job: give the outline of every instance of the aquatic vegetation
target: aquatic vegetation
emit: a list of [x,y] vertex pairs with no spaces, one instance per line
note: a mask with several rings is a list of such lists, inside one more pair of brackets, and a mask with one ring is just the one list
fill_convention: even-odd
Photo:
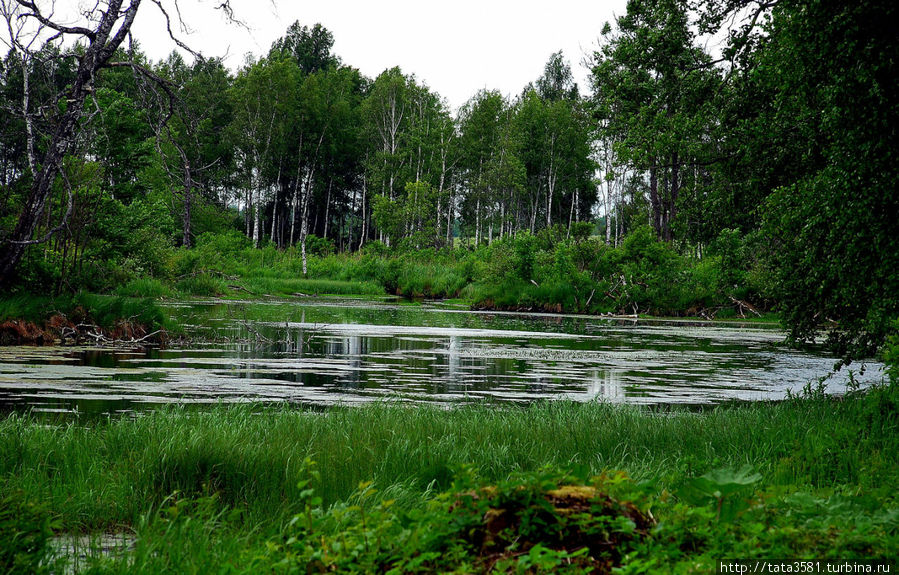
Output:
[[423,570],[607,572],[614,565],[624,573],[711,569],[723,559],[798,558],[889,560],[899,548],[899,511],[895,497],[899,475],[893,463],[899,454],[897,389],[894,384],[841,400],[814,395],[780,403],[725,406],[699,412],[591,404],[549,403],[522,408],[468,407],[451,410],[384,404],[319,413],[247,406],[206,409],[164,409],[135,418],[108,419],[83,426],[49,426],[28,416],[12,416],[0,422],[0,481],[16,501],[44,501],[32,524],[55,518],[57,530],[93,532],[126,529],[135,533],[133,548],[126,553],[91,560],[92,573],[143,573],[207,569],[228,564],[233,572],[336,570],[415,572]]
[[[542,565],[579,564],[580,543],[555,546],[533,535],[527,547],[512,548],[502,529],[540,529],[566,541],[580,541],[567,525],[594,533],[602,527],[577,514],[602,494],[634,505],[642,515],[625,515],[649,536],[632,537],[613,561],[625,570],[672,561],[711,565],[714,558],[788,557],[889,558],[899,549],[897,501],[899,442],[899,387],[893,384],[837,399],[813,393],[783,402],[718,406],[700,411],[556,402],[520,407],[470,406],[453,409],[380,403],[360,408],[333,408],[323,412],[245,406],[161,409],[141,416],[85,421],[85,425],[46,425],[53,420],[13,414],[0,422],[0,484],[19,501],[42,501],[43,514],[67,532],[135,531],[135,552],[111,561],[110,572],[149,572],[165,562],[172,567],[228,562],[247,571],[260,565],[307,565],[315,552],[323,565],[407,565],[428,565],[438,551],[447,562],[430,565],[506,565],[513,570],[531,560]],[[488,509],[509,509],[510,501],[526,497],[543,512],[566,485],[596,489],[569,505],[574,514],[552,518],[519,506],[504,528],[481,523],[476,536],[430,537],[488,514]],[[631,523],[616,519],[605,527],[624,536]],[[476,494],[460,516],[457,499]],[[637,519],[650,514],[658,524],[651,528]],[[483,543],[491,538],[497,544],[489,553]],[[387,539],[396,536],[402,545],[392,547]]]

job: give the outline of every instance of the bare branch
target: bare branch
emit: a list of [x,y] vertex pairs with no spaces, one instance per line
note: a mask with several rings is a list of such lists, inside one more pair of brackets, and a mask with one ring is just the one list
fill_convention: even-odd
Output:
[[[151,0],[158,8],[165,19],[167,32],[171,40],[175,42],[178,46],[192,55],[198,60],[202,60],[203,56],[191,48],[174,34],[171,25],[171,19],[167,11],[160,0]],[[186,27],[181,17],[180,10],[176,2],[177,17],[182,29],[186,31]]]
[[235,13],[231,4],[230,0],[224,0],[217,6],[215,8],[222,11],[225,15],[227,20],[231,23],[241,27],[249,31],[247,24],[235,16]]
[[64,26],[51,20],[42,14],[35,1],[23,0],[15,0],[17,4],[31,11],[22,14],[21,17],[29,17],[35,19],[45,26],[54,30],[62,34],[71,34],[83,36],[93,41],[96,35],[95,31],[90,29],[78,26]]
[[170,118],[174,115],[174,104],[177,100],[177,96],[175,92],[177,85],[173,82],[159,76],[145,67],[133,62],[123,61],[117,61],[107,63],[107,67],[125,67],[130,68],[136,73],[151,81],[155,85],[162,89],[168,97],[168,110],[167,114],[163,120],[163,123],[167,123]]
[[[101,49],[98,53],[98,57],[101,67],[108,61],[124,41],[129,34],[130,30],[139,8],[141,0],[131,0],[129,6],[126,10],[118,12],[120,16],[125,16],[116,33]],[[110,4],[110,10],[117,6],[121,6],[121,0],[113,0]],[[110,33],[116,19],[109,19],[110,24],[107,34]],[[103,30],[102,24],[99,30]]]

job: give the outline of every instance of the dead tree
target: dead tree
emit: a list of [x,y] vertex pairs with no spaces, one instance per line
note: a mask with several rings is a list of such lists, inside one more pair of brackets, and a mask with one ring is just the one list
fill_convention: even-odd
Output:
[[[48,44],[70,45],[76,42],[81,48],[71,53],[78,63],[75,77],[62,96],[65,102],[65,110],[55,118],[48,135],[46,149],[39,156],[35,150],[26,84],[25,104],[23,108],[29,139],[29,167],[32,172],[32,185],[21,209],[14,229],[0,240],[0,287],[10,284],[28,245],[45,242],[65,225],[65,220],[43,237],[35,240],[34,235],[53,190],[53,184],[62,173],[63,160],[75,145],[85,113],[85,101],[92,92],[98,75],[103,69],[118,65],[129,65],[142,74],[148,74],[148,70],[129,62],[113,62],[113,56],[131,34],[131,28],[143,0],[98,0],[92,9],[84,13],[77,25],[62,24],[65,19],[53,13],[53,6],[36,0],[0,0],[0,14],[5,18],[9,41],[4,43],[14,50],[20,51],[23,71],[27,77],[30,56]],[[162,0],[147,0],[158,8],[165,17],[169,36],[179,46],[190,51],[172,32],[171,21]],[[234,22],[229,0],[215,4]],[[177,11],[175,0],[170,7]]]

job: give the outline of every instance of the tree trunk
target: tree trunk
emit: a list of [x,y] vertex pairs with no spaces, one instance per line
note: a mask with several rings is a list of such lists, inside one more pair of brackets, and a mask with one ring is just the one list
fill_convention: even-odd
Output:
[[680,184],[680,175],[679,156],[676,151],[672,156],[671,179],[666,200],[666,216],[664,224],[665,241],[671,242],[673,238],[672,224],[676,216],[677,210],[677,199],[679,194]]
[[662,239],[662,210],[658,187],[658,168],[654,166],[650,168],[650,210],[651,224],[655,231],[658,238]]
[[[7,285],[15,278],[16,269],[24,254],[27,245],[37,242],[32,239],[40,217],[53,190],[53,185],[62,168],[63,159],[77,139],[77,127],[83,113],[84,102],[98,71],[105,66],[121,44],[128,35],[140,4],[140,0],[132,0],[127,12],[122,10],[123,0],[110,0],[98,23],[80,60],[77,72],[71,84],[71,89],[65,99],[66,107],[50,139],[47,149],[12,233],[3,243],[0,252],[0,286]],[[124,18],[114,36],[110,38],[114,26],[122,14]]]
[[301,236],[300,240],[301,244],[302,270],[303,275],[307,276],[307,260],[306,241],[308,233],[308,212],[309,202],[313,181],[314,172],[311,168],[305,179],[303,186],[303,198],[301,224]]
[[367,230],[366,198],[367,188],[367,180],[365,175],[363,175],[362,202],[361,210],[362,220],[362,227],[360,236],[359,247],[360,251],[366,240]]
[[327,238],[329,229],[329,212],[330,202],[333,180],[334,179],[330,177],[326,199],[325,213],[324,222],[324,227],[323,238]]
[[184,167],[184,209],[182,227],[182,245],[185,247],[191,247],[192,207],[192,194],[193,184],[190,165],[189,161],[185,160]]
[[255,200],[254,201],[254,211],[253,240],[254,248],[259,248],[261,237],[261,214],[262,208],[261,203],[261,191],[259,190],[257,185],[254,191]]
[[475,244],[476,248],[480,243],[481,219],[480,212],[481,214],[481,204],[480,197],[478,197],[476,205],[476,225]]
[[447,212],[446,244],[450,250],[453,248],[453,239],[452,232],[453,218],[454,190],[452,186],[450,186],[450,191],[448,201]]

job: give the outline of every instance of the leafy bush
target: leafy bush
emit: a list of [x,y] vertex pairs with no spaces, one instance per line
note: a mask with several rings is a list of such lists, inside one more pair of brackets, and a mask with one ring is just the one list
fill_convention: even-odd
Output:
[[745,273],[744,266],[745,258],[742,239],[739,230],[731,229],[723,229],[718,236],[708,247],[708,254],[716,259],[718,266],[718,273],[716,279],[716,287],[722,294],[734,294],[745,282]]
[[470,468],[458,474],[449,490],[439,495],[424,508],[406,511],[396,510],[391,499],[375,504],[368,503],[376,494],[370,483],[362,483],[353,499],[359,503],[337,505],[324,515],[320,500],[310,488],[303,491],[307,512],[296,516],[279,540],[269,544],[267,556],[257,559],[260,570],[277,564],[291,571],[305,569],[321,572],[555,572],[582,573],[619,565],[637,540],[647,537],[655,521],[633,503],[616,499],[609,492],[627,480],[623,475],[595,478],[590,486],[581,479],[553,470],[513,474],[509,479],[486,485]]
[[335,249],[333,241],[327,238],[321,238],[313,234],[309,234],[306,238],[306,248],[307,254],[318,256],[324,256],[334,253]]

